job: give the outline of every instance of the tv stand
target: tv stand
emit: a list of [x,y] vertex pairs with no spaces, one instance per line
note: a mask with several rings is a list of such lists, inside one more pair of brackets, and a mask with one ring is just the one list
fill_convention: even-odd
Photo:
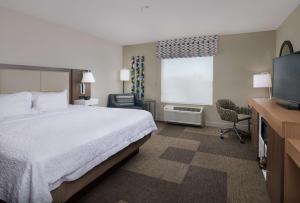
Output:
[[277,104],[288,110],[300,110],[300,104],[296,103],[283,103],[277,102]]
[[[300,131],[300,111],[290,111],[278,104],[279,100],[260,99],[251,99],[247,102],[252,111],[251,134],[251,139],[258,141],[260,128],[259,127],[259,121],[262,117],[267,123],[267,129],[266,131],[268,139],[267,154],[267,174],[266,183],[268,192],[272,203],[290,203],[299,202],[300,198],[299,187],[300,189],[300,151]],[[291,138],[294,143],[287,143]],[[292,158],[299,162],[291,161]],[[296,145],[297,151],[294,150]]]

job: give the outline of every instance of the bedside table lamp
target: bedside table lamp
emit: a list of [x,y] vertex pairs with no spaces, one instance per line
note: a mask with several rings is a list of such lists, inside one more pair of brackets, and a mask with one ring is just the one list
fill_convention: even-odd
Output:
[[271,76],[269,73],[262,73],[260,74],[254,74],[253,77],[253,88],[269,88],[269,99],[271,99],[272,98],[271,93],[271,89],[272,85]]
[[121,69],[120,72],[120,81],[124,82],[123,83],[123,95],[125,92],[125,81],[129,81],[130,79],[130,70],[125,68],[123,69]]
[[80,94],[83,95],[85,94],[85,83],[95,83],[95,80],[93,75],[91,71],[87,71],[89,72],[83,72],[82,78],[80,86]]

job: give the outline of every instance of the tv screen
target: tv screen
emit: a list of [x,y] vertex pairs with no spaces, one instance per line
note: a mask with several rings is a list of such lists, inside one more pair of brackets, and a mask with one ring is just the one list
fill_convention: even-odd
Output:
[[273,82],[272,86],[273,97],[280,99],[297,103],[300,103],[300,54],[292,54],[277,58],[276,57],[273,61]]

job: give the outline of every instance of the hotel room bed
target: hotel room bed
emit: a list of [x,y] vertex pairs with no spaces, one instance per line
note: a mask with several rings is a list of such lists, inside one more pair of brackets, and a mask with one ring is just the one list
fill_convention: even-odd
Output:
[[71,106],[65,109],[48,112],[38,112],[24,116],[11,117],[0,121],[0,199],[9,202],[62,202],[67,200],[72,195],[95,178],[136,150],[148,138],[152,131],[156,130],[156,126],[150,113],[145,111],[122,109],[115,109],[100,107]]

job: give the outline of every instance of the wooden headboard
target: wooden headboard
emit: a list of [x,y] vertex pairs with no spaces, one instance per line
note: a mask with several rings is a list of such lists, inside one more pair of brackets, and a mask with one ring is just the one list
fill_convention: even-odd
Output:
[[[79,98],[80,94],[80,87],[79,87],[82,76],[82,72],[87,71],[87,70],[70,69],[60,68],[45,67],[35,66],[19,65],[5,64],[0,64],[0,93],[10,93],[24,91],[60,91],[68,89],[69,93],[69,102],[73,103],[74,100]],[[85,84],[86,92],[85,96],[91,96],[91,89],[90,84]]]

